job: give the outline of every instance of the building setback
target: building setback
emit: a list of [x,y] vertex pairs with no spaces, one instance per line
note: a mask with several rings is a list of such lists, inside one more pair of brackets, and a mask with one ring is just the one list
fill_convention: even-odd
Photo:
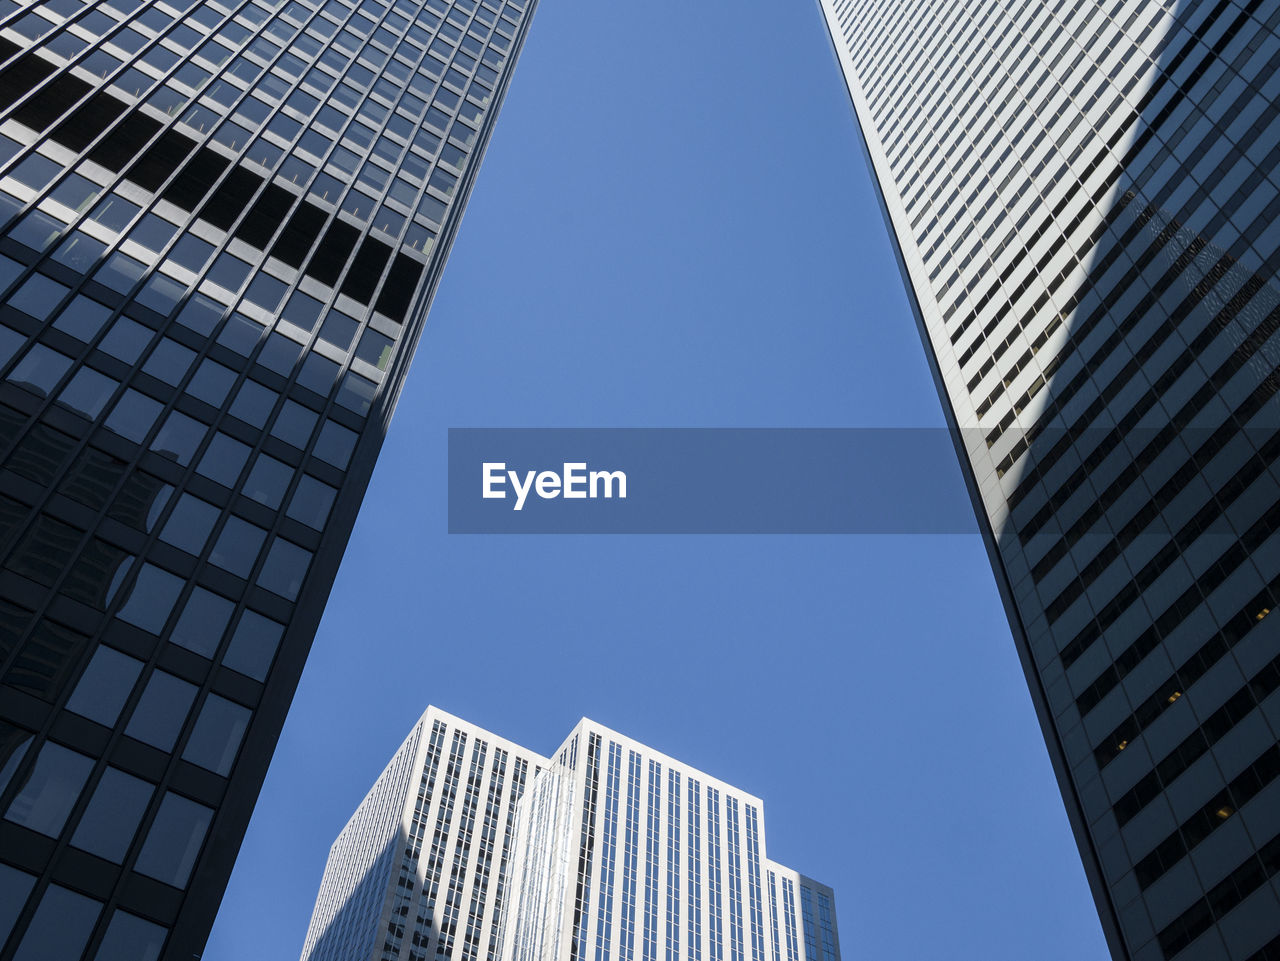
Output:
[[555,753],[545,758],[434,708],[429,707],[331,848],[302,954],[303,961],[529,961],[748,961],[840,961],[833,891],[766,858],[761,800],[584,718]]
[[1280,521],[1279,290],[1280,238],[1280,7],[1273,3],[1112,0],[1031,4],[820,0],[920,328],[1109,945],[1117,960],[1260,961],[1280,957],[1280,642]]
[[196,959],[201,953],[533,12],[534,0],[61,0],[0,3],[0,961]]

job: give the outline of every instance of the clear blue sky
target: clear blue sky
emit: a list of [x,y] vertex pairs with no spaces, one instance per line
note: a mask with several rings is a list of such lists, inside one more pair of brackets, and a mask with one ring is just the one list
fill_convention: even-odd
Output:
[[735,3],[542,0],[204,960],[292,959],[298,957],[329,844],[428,702],[538,749],[551,751],[581,715],[592,717],[763,797],[769,855],[834,886],[845,961],[1101,961],[1107,953],[983,548],[975,536],[451,536],[446,533],[446,429],[467,426],[940,426],[943,419],[864,165],[849,104],[813,2],[742,0]]

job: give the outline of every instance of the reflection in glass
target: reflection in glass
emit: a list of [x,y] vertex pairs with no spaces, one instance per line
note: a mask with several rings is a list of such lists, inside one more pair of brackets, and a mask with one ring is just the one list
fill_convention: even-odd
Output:
[[93,760],[53,742],[45,742],[21,790],[16,794],[4,815],[5,819],[51,837],[58,837],[93,766]]

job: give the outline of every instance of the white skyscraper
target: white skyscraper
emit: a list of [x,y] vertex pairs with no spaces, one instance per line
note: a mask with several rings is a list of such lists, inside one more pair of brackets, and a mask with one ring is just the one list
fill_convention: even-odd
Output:
[[436,958],[467,961],[590,961],[840,961],[832,890],[766,858],[761,800],[584,718],[549,759],[429,707],[333,845],[302,955],[304,961],[423,961]]
[[1280,5],[1273,0],[1052,0],[1035,4],[974,0],[820,0],[923,340],[1107,939],[1115,958],[1130,961],[1277,961],[1280,951],[1280,620],[1270,615],[1280,604]]

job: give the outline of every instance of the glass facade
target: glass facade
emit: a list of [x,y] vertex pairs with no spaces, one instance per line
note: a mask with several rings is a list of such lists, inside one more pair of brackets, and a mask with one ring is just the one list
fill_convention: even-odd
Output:
[[1274,611],[1280,588],[1280,375],[1280,178],[1280,8],[1250,0],[1076,3],[1064,0],[1018,7],[965,1],[941,7],[884,0],[821,0],[822,9],[847,83],[920,328],[951,426],[1105,932],[1115,958],[1259,961],[1280,956],[1280,667]]
[[[728,928],[742,957],[758,961],[782,961],[777,952],[766,958],[767,944],[787,944],[787,961],[840,961],[832,890],[765,858],[761,801],[584,718],[557,753],[544,759],[431,707],[333,846],[302,956],[304,961],[374,958],[384,961],[421,961],[441,955],[459,961],[472,956],[452,937],[462,921],[449,907],[468,903],[477,943],[489,942],[488,961],[578,961],[589,949],[598,961],[702,957],[712,932]],[[508,823],[498,860],[491,845],[481,862],[475,861],[474,814],[468,800],[482,795],[489,784],[488,820]],[[480,776],[486,749],[518,764],[518,778],[504,795],[496,754],[488,782]],[[810,937],[801,944],[796,888],[821,905],[821,921],[809,925]],[[703,928],[702,863],[726,888],[708,912],[710,924]],[[434,812],[434,839],[429,859],[420,861],[425,813]],[[399,772],[407,756],[422,780],[415,799]],[[408,920],[416,914],[418,926],[408,939]],[[465,769],[470,771],[465,790],[456,778]],[[383,803],[392,782],[393,801]]]
[[199,956],[291,697],[529,21],[534,0],[139,0],[0,2],[0,873],[7,887],[0,919],[0,959]]

